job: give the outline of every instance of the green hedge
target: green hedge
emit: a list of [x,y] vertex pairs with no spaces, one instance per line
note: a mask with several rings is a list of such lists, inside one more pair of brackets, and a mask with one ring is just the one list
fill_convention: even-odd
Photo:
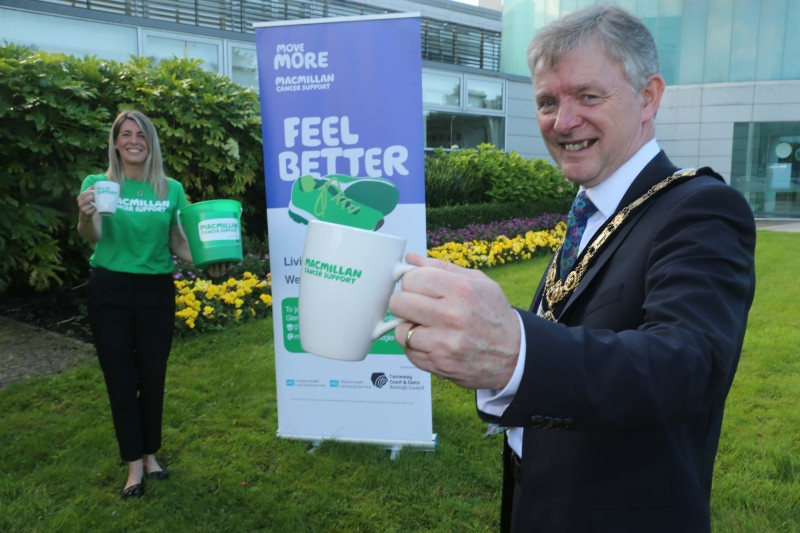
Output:
[[483,144],[474,149],[466,149],[449,152],[439,148],[425,158],[426,188],[426,202],[430,208],[459,205],[473,205],[489,203],[539,206],[552,204],[559,205],[566,200],[568,208],[577,192],[576,187],[565,179],[558,168],[541,159],[525,159],[515,151],[506,153],[489,144]]
[[167,60],[155,65],[148,59],[132,59],[126,63],[37,52],[11,44],[0,47],[0,169],[0,248],[5,252],[0,260],[0,294],[15,288],[30,287],[40,291],[85,278],[89,248],[76,233],[77,211],[75,197],[85,175],[104,171],[107,165],[107,139],[112,120],[121,109],[137,108],[150,116],[159,131],[167,173],[182,182],[192,202],[221,197],[237,199],[245,204],[244,226],[253,233],[265,228],[260,112],[257,93],[220,76],[203,71],[194,60]]

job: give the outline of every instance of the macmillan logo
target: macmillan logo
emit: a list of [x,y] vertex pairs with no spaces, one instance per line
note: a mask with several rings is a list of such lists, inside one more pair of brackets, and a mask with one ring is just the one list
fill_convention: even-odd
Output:
[[[335,78],[333,73],[318,72],[329,67],[328,56],[329,52],[325,50],[319,51],[306,49],[305,43],[282,43],[277,45],[273,61],[273,70],[278,71],[290,71],[275,77],[276,92],[299,91],[316,91],[329,89]],[[291,72],[299,69],[299,75]]]
[[240,232],[239,221],[234,218],[220,218],[216,219],[210,219],[199,222],[198,227],[199,238],[203,242],[210,242],[223,240],[228,241],[238,241],[240,238]]
[[155,200],[148,200],[128,198],[120,198],[119,200],[118,209],[129,212],[136,212],[140,213],[145,212],[150,212],[163,213],[169,208],[171,204],[170,200],[165,200],[161,201]]
[[324,279],[349,284],[353,284],[362,277],[363,271],[359,269],[340,265],[310,258],[305,258],[304,263],[304,273],[313,276],[320,277]]
[[371,380],[373,384],[377,388],[382,388],[387,385],[389,380],[385,373],[381,372],[376,372],[371,375]]

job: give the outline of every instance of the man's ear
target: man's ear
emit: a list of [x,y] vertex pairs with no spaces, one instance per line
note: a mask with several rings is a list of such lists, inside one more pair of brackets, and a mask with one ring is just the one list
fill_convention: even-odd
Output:
[[652,74],[642,90],[642,119],[646,121],[654,118],[658,109],[662,97],[665,89],[665,83],[662,77],[658,74]]

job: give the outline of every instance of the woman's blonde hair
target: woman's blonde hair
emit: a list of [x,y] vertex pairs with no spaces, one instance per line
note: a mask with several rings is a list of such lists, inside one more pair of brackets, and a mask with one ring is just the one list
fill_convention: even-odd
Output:
[[159,139],[154,125],[147,116],[137,110],[127,110],[118,114],[113,123],[110,131],[108,152],[109,156],[109,165],[106,174],[109,179],[122,185],[124,172],[119,153],[116,149],[115,144],[123,122],[129,119],[134,121],[142,131],[148,146],[148,155],[145,161],[142,179],[149,182],[157,198],[162,201],[167,195],[167,183],[164,171]]

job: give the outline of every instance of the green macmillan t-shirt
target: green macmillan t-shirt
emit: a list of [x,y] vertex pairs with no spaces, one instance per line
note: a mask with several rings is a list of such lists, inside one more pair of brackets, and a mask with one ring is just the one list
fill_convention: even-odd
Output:
[[[169,243],[171,225],[178,223],[177,212],[188,205],[182,184],[171,178],[167,178],[168,190],[165,200],[158,200],[150,184],[146,182],[124,178],[121,184],[120,197],[116,212],[109,216],[102,216],[102,238],[96,243],[94,252],[90,258],[90,266],[104,268],[111,271],[142,274],[163,274],[172,273],[174,269]],[[81,193],[97,182],[109,180],[105,174],[88,175],[83,181]]]

